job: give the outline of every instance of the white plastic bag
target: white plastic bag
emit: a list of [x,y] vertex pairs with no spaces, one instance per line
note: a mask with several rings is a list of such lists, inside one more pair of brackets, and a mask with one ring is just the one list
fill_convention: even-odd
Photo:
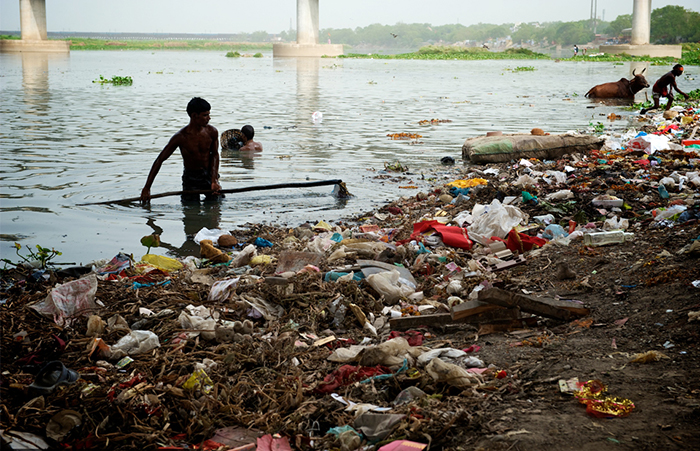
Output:
[[151,331],[141,330],[135,330],[121,338],[115,345],[111,347],[111,359],[118,359],[128,355],[136,355],[145,353],[160,346],[159,340],[157,335]]
[[[558,184],[562,184],[566,182],[566,178],[567,178],[566,174],[564,172],[551,170],[548,170],[544,173],[549,177],[553,177],[556,181]],[[544,179],[547,180],[548,182],[548,179]]]
[[236,285],[241,277],[236,277],[236,278],[217,281],[212,285],[208,299],[210,301],[223,301],[228,300],[231,294],[235,289]]
[[632,149],[641,150],[650,155],[654,154],[657,150],[667,150],[669,147],[669,138],[663,135],[645,135],[634,138],[627,143],[628,150]]
[[[200,331],[202,338],[208,340],[212,340],[216,338],[216,320],[210,317],[208,318],[186,314],[183,310],[178,319],[182,328],[194,331]],[[199,332],[189,332],[190,336],[196,336]]]
[[400,273],[396,270],[391,271],[383,271],[379,273],[369,275],[366,279],[370,286],[383,296],[388,304],[392,305],[398,302],[402,297],[406,297],[414,293],[415,289],[406,284],[400,282]]
[[561,190],[556,192],[546,195],[546,199],[551,200],[563,200],[570,199],[574,197],[573,192],[570,190]]
[[89,276],[60,285],[56,286],[45,299],[45,300],[31,306],[36,311],[46,316],[52,316],[56,324],[60,326],[68,325],[72,321],[72,317],[78,315],[87,317],[93,314],[96,308],[95,300],[95,295],[97,288],[97,279],[94,274],[90,274]]
[[480,378],[477,374],[468,372],[466,369],[456,365],[444,362],[439,357],[431,360],[426,367],[426,371],[432,378],[438,382],[443,382],[456,387],[463,388],[475,385],[480,385],[482,382]]
[[249,264],[251,260],[257,253],[255,246],[252,244],[247,245],[239,254],[234,257],[232,263],[231,261],[230,267],[241,267]]
[[655,210],[657,213],[653,221],[661,221],[665,219],[668,219],[672,217],[685,211],[688,207],[681,205],[674,205],[663,210],[659,209]]
[[214,245],[217,245],[219,237],[225,235],[230,235],[230,232],[220,229],[209,229],[204,227],[195,235],[194,239],[195,243],[199,244],[203,240],[211,240]]
[[629,221],[623,218],[619,219],[616,215],[614,217],[606,220],[603,225],[603,230],[626,230],[629,226]]
[[537,180],[533,178],[526,174],[520,176],[517,180],[512,183],[513,185],[522,189],[526,189],[532,187],[533,187],[537,184]]
[[495,198],[490,205],[486,213],[475,218],[474,222],[467,228],[469,237],[483,245],[487,245],[491,237],[494,236],[501,238],[505,238],[511,229],[522,222],[527,222],[529,216],[518,208],[514,206],[507,205],[503,205]]

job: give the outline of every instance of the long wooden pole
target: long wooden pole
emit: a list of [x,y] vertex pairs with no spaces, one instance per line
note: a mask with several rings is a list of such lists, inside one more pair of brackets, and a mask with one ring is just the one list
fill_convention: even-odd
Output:
[[[331,180],[310,182],[303,182],[276,184],[272,185],[253,186],[240,188],[224,189],[220,190],[219,193],[226,194],[238,193],[252,191],[291,188],[297,188],[312,187],[332,185],[339,185],[343,183],[340,179]],[[212,194],[213,190],[200,190],[198,191],[178,191],[168,192],[151,195],[151,199],[188,194],[196,195],[206,194],[204,195]],[[98,202],[77,204],[77,206],[97,205],[118,204],[125,204],[140,201],[141,197],[133,197],[124,199]]]

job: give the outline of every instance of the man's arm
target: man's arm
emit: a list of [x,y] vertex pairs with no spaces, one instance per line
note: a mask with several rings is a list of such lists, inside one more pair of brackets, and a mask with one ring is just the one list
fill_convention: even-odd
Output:
[[675,77],[673,78],[671,82],[671,85],[677,92],[681,94],[687,99],[689,96],[678,88],[676,83],[675,81]]
[[172,155],[179,145],[179,140],[180,134],[176,133],[160,153],[154,162],[149,173],[146,183],[141,194],[141,202],[144,203],[150,201],[150,189],[164,161],[166,160]]
[[209,172],[211,175],[211,191],[218,192],[221,188],[218,182],[219,176],[219,166],[220,160],[218,150],[218,132],[215,127],[211,127],[212,129],[211,136],[212,134],[212,143],[210,149],[209,168]]

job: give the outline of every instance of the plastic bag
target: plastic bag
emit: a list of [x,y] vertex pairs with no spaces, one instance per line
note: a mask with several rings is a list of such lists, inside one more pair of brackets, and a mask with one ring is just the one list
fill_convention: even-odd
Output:
[[111,347],[112,354],[110,359],[119,359],[127,355],[136,355],[148,352],[157,347],[160,347],[158,336],[154,333],[150,331],[140,330],[135,330],[121,338],[116,344]]
[[183,264],[176,260],[168,257],[157,255],[151,254],[147,254],[142,257],[141,261],[147,263],[160,269],[167,272],[177,271],[183,268]]
[[629,221],[623,218],[619,220],[617,216],[606,220],[603,225],[603,230],[626,230],[629,226]]
[[256,255],[256,247],[252,244],[247,245],[239,254],[234,257],[230,265],[232,267],[241,267],[249,264],[252,258],[252,257]]
[[526,174],[524,174],[519,177],[516,181],[512,183],[514,186],[519,187],[522,189],[526,189],[531,187],[535,187],[537,183],[537,180]]
[[[566,175],[564,172],[551,170],[546,170],[545,174],[554,178],[558,184],[562,184],[566,182]],[[546,179],[544,179],[548,181],[550,180]]]
[[392,305],[398,302],[402,297],[406,297],[414,293],[416,291],[407,284],[400,281],[400,273],[396,270],[391,270],[369,275],[366,279],[370,286],[383,296],[388,304]]
[[654,221],[661,221],[665,219],[670,219],[674,216],[683,213],[688,207],[681,205],[676,205],[663,209],[657,209],[653,211],[656,213]]
[[233,279],[220,280],[216,282],[211,287],[211,291],[209,291],[209,295],[208,299],[211,301],[224,301],[228,299],[232,292],[236,289],[236,285],[240,279],[240,277],[237,277]]
[[554,239],[561,237],[567,237],[568,234],[561,225],[557,224],[549,224],[545,229],[542,235],[542,237],[549,240]]
[[548,194],[545,199],[552,200],[563,200],[570,199],[574,197],[573,192],[570,190],[561,190],[556,192]]
[[195,235],[194,240],[196,244],[200,244],[201,240],[211,240],[214,245],[217,245],[219,237],[226,235],[231,235],[229,232],[221,229],[209,229],[204,227]]
[[[191,330],[200,331],[203,338],[207,340],[212,340],[216,338],[216,321],[212,318],[205,318],[188,314],[183,311],[178,318],[179,321],[182,328]],[[196,336],[198,332],[189,332],[190,336]]]
[[74,315],[86,316],[90,316],[97,307],[94,301],[95,295],[97,288],[97,280],[96,275],[92,274],[87,277],[69,282],[55,287],[45,299],[45,300],[31,306],[37,312],[46,316],[51,316],[56,324],[60,326],[68,325],[71,322]]
[[409,351],[411,347],[406,339],[402,337],[397,337],[382,343],[376,346],[366,348],[360,353],[359,360],[360,366],[371,367],[379,365],[390,367],[399,367],[403,364],[404,360],[410,357]]
[[657,150],[665,150],[669,148],[669,138],[663,135],[645,135],[643,136],[639,136],[629,141],[626,146],[629,149],[641,150],[650,155],[654,154]]
[[476,217],[472,224],[467,228],[470,238],[478,242],[483,245],[488,245],[490,237],[495,236],[501,238],[505,238],[511,229],[522,222],[527,222],[529,216],[518,208],[514,206],[507,205],[503,205],[495,198],[490,205],[487,212],[480,216]]
[[459,366],[445,362],[438,358],[434,358],[426,367],[426,371],[432,378],[438,382],[443,382],[456,387],[463,388],[481,384],[481,379],[477,374],[468,372],[467,370]]

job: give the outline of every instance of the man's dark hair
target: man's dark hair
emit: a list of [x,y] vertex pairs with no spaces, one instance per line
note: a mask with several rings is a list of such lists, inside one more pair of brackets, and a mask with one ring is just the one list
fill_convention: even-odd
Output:
[[682,73],[684,69],[682,64],[677,64],[673,66],[673,71],[677,73],[678,74]]
[[247,140],[252,140],[254,136],[254,128],[250,125],[245,125],[241,130],[244,135],[246,136]]
[[205,100],[199,97],[193,97],[189,102],[187,106],[187,113],[190,117],[194,114],[206,112],[211,110],[210,104]]

